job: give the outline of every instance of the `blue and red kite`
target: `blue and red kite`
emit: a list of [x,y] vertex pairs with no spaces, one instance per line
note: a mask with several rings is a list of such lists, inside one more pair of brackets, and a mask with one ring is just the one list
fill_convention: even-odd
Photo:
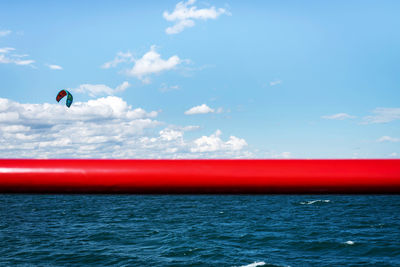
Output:
[[69,108],[71,105],[73,101],[73,97],[72,94],[71,94],[66,90],[61,90],[57,95],[56,99],[58,103],[63,97],[67,96],[66,102],[66,106]]

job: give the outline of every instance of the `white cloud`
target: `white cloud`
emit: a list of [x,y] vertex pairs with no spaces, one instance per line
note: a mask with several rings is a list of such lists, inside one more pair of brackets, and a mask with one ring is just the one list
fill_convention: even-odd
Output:
[[14,63],[17,65],[30,65],[34,63],[36,61],[32,60],[14,60],[13,64]]
[[34,124],[40,121],[40,124],[52,124],[57,122],[64,123],[69,123],[76,120],[109,119],[131,119],[150,118],[158,116],[156,111],[148,113],[139,108],[134,109],[119,97],[111,96],[95,99],[87,102],[74,102],[70,109],[60,104],[51,104],[47,103],[41,104],[22,104],[5,99],[0,98],[0,116],[8,118],[2,121],[14,122],[24,122],[27,120]]
[[110,96],[82,102],[74,102],[70,109],[59,103],[51,104],[47,103],[39,104],[23,104],[6,99],[0,97],[0,158],[205,158],[220,157],[224,158],[247,157],[251,155],[244,149],[247,144],[245,140],[232,136],[227,140],[222,140],[220,130],[209,137],[205,136],[192,140],[186,140],[184,136],[185,132],[198,129],[198,126],[168,126],[161,130],[158,128],[166,124],[154,119],[159,115],[156,111],[146,111],[141,108],[134,108],[118,97]]
[[388,136],[383,136],[376,141],[381,142],[400,142],[400,139],[399,138],[395,138]]
[[191,125],[189,126],[179,127],[180,130],[181,128],[181,130],[186,132],[187,131],[192,131],[199,130],[200,128],[200,126],[195,126]]
[[220,137],[222,133],[218,130],[210,136],[203,136],[192,141],[188,141],[184,139],[184,132],[192,130],[193,127],[178,127],[181,129],[171,128],[167,127],[159,132],[159,136],[150,138],[146,137],[141,138],[142,144],[148,148],[156,149],[162,154],[170,156],[174,158],[236,158],[251,157],[251,153],[243,149],[247,146],[246,140],[231,136],[227,141],[223,141]]
[[178,85],[168,86],[168,85],[164,83],[162,84],[161,85],[161,86],[159,90],[162,92],[167,92],[177,90],[181,89],[180,88]]
[[124,91],[128,88],[130,87],[130,86],[129,82],[125,81],[114,89],[102,84],[83,84],[78,87],[78,88],[70,90],[79,93],[84,93],[89,94],[89,96],[93,97],[101,95],[112,95],[116,93]]
[[400,108],[377,108],[371,112],[375,114],[371,116],[367,116],[363,118],[363,124],[385,123],[386,123],[400,119]]
[[281,84],[283,82],[280,80],[274,80],[276,81],[272,81],[269,83],[271,87],[272,86],[273,86]]
[[143,55],[143,57],[137,60],[134,60],[134,67],[127,71],[128,75],[136,77],[146,83],[150,81],[148,76],[152,74],[158,73],[169,70],[173,69],[183,61],[179,57],[175,55],[165,60],[160,57],[162,56],[155,51],[155,46],[153,45],[148,52]]
[[234,151],[240,150],[246,146],[247,146],[246,140],[238,138],[234,136],[230,136],[230,138],[228,141],[224,142],[220,137],[222,133],[219,129],[215,133],[209,136],[203,136],[195,140],[193,145],[191,148],[191,152],[213,152],[221,150]]
[[236,151],[240,150],[246,146],[247,146],[247,142],[243,139],[234,136],[230,136],[229,140],[225,142],[225,149],[232,150],[232,151]]
[[172,27],[168,27],[166,30],[166,33],[169,34],[175,34],[179,33],[185,29],[186,28],[193,27],[195,24],[195,22],[191,20],[180,20],[182,21],[179,21],[174,25]]
[[280,159],[289,159],[293,157],[292,152],[286,152],[288,151],[283,152],[277,151],[269,151],[264,154],[263,158]]
[[203,105],[193,107],[183,113],[185,113],[187,115],[201,114],[214,113],[215,111],[215,110],[209,107],[205,104],[201,104]]
[[350,115],[346,113],[338,113],[336,114],[324,116],[322,116],[322,118],[327,119],[333,120],[337,120],[352,119],[357,117]]
[[3,37],[8,35],[13,31],[9,30],[1,30],[0,33],[0,37]]
[[183,133],[184,132],[171,129],[165,129],[159,132],[161,139],[169,141],[175,140],[179,139],[183,137]]
[[2,112],[4,113],[0,113],[0,122],[11,122],[19,119],[19,114],[16,112]]
[[26,132],[30,130],[31,128],[27,126],[19,125],[13,125],[9,126],[3,126],[2,131],[11,133],[18,132]]
[[291,152],[283,152],[279,155],[277,156],[280,158],[287,158],[285,159],[291,158],[292,154],[291,156]]
[[217,8],[213,6],[209,8],[198,9],[197,6],[194,6],[195,0],[189,0],[186,2],[179,2],[175,7],[174,12],[170,13],[166,11],[163,12],[163,17],[168,21],[175,22],[175,25],[167,28],[166,31],[167,34],[176,34],[182,32],[186,28],[192,27],[196,24],[194,20],[200,20],[217,19],[220,15],[225,14],[229,14],[226,9],[221,8]]
[[134,61],[133,55],[129,52],[124,53],[122,52],[118,52],[116,57],[111,61],[105,63],[100,67],[106,69],[107,69],[115,67],[121,63],[132,62]]
[[104,154],[110,156],[118,156],[119,150],[115,150],[116,145],[122,146],[124,142],[141,135],[147,129],[151,129],[161,124],[151,118],[157,116],[156,112],[147,112],[140,108],[134,109],[120,98],[111,96],[85,102],[77,102],[69,109],[59,104],[22,104],[5,99],[0,99],[0,117],[7,120],[0,120],[0,157],[86,157],[100,157]]
[[53,64],[46,64],[46,67],[47,65],[50,69],[55,70],[62,70],[63,68],[61,66]]
[[29,59],[24,59],[29,56],[27,55],[23,55],[14,53],[13,51],[17,50],[16,49],[11,47],[3,47],[5,48],[0,48],[0,63],[5,64],[27,65],[31,65],[36,61]]
[[16,48],[8,47],[3,47],[5,48],[0,48],[0,53],[1,53],[5,54],[11,52],[9,51],[14,51],[15,49]]

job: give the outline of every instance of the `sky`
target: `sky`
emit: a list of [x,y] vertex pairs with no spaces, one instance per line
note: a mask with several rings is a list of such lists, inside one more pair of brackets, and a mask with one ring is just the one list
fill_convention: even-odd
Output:
[[[0,1],[0,158],[400,158],[400,26],[400,1],[341,0],[335,1],[287,1],[283,0],[253,1],[121,1],[17,1]],[[64,88],[75,97],[70,108],[66,107],[64,99],[56,103],[56,94]]]

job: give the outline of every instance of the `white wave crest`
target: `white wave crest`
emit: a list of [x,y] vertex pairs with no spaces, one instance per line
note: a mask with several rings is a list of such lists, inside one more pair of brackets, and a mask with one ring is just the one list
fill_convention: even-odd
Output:
[[277,265],[268,263],[268,264],[263,261],[259,261],[261,262],[255,262],[247,265],[243,265],[239,267],[253,267],[262,266],[267,264],[269,266],[277,266],[288,267],[292,267],[289,265]]
[[262,261],[260,262],[256,262],[246,265],[240,266],[243,267],[251,267],[262,266],[266,264],[266,263]]
[[329,200],[312,200],[310,201],[300,202],[301,205],[310,205],[316,203],[328,203],[331,201]]
[[355,243],[355,242],[350,240],[345,242],[344,243],[344,244],[349,245],[354,245]]

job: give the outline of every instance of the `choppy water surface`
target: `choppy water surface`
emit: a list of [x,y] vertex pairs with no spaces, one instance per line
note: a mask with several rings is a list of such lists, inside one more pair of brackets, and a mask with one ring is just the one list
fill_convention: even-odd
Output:
[[38,265],[42,266],[77,265],[186,266],[339,266],[345,265],[376,266],[400,266],[400,195],[383,196],[297,195],[20,195],[0,195],[0,265]]

